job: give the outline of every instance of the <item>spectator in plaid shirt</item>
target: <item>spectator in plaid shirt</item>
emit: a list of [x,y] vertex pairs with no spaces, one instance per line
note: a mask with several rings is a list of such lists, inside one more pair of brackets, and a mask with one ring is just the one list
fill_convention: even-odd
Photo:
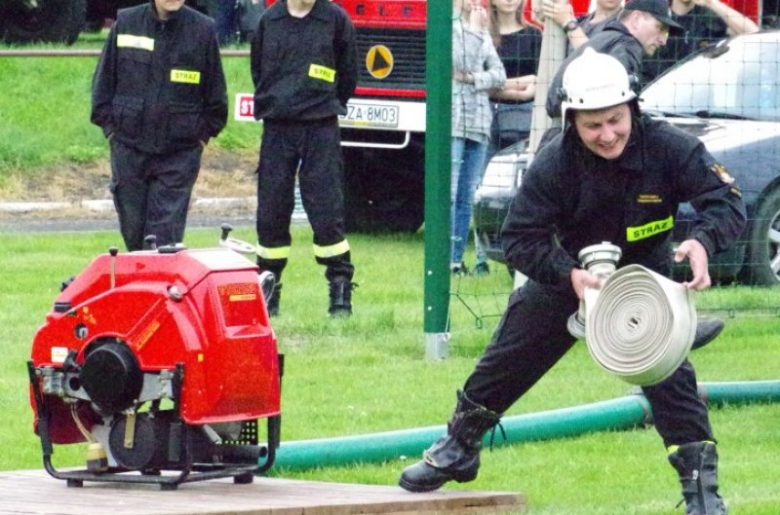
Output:
[[484,169],[492,119],[492,113],[489,98],[490,91],[504,88],[506,81],[506,73],[488,29],[488,16],[486,8],[479,0],[453,0],[452,58],[453,64],[452,89],[452,138],[451,147],[452,157],[451,188],[452,214],[452,239],[451,272],[455,274],[465,274],[469,272],[462,261],[468,236],[472,210],[473,196]]
[[727,37],[758,32],[758,26],[750,19],[724,3],[720,0],[671,0],[672,19],[685,28],[685,32],[677,35],[670,34],[666,46],[659,49],[653,57],[645,59],[643,66],[643,84],[647,83],[690,54],[717,42]]

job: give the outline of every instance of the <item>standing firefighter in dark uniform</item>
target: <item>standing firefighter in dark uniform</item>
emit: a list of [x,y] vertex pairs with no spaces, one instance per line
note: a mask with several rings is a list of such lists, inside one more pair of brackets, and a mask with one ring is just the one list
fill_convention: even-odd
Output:
[[279,0],[263,13],[251,44],[251,72],[256,89],[254,97],[255,118],[264,122],[258,169],[257,260],[260,269],[274,272],[278,284],[268,303],[269,314],[277,315],[279,311],[281,276],[289,258],[291,242],[289,228],[294,207],[294,187],[297,174],[304,208],[314,233],[314,254],[317,262],[327,268],[325,274],[330,286],[330,316],[349,316],[352,312],[351,296],[354,268],[351,262],[349,245],[345,236],[343,188],[344,176],[338,121],[338,114],[346,114],[346,105],[355,88],[357,80],[357,52],[354,26],[343,9],[327,0]]
[[[500,416],[541,378],[576,342],[567,329],[567,318],[577,310],[585,288],[601,288],[601,280],[582,267],[576,258],[582,248],[608,241],[623,249],[621,265],[639,264],[668,277],[672,262],[672,227],[679,203],[689,201],[698,213],[690,232],[674,253],[675,261],[689,260],[693,278],[683,286],[697,291],[709,287],[708,258],[733,244],[745,226],[746,214],[739,189],[698,139],[671,126],[641,114],[625,68],[616,58],[589,49],[570,64],[564,76],[563,131],[542,147],[527,170],[503,226],[503,245],[509,264],[530,278],[526,284],[511,295],[506,312],[487,348],[459,395],[457,405],[446,434],[423,453],[425,459],[405,469],[399,485],[413,492],[435,490],[448,481],[472,481],[477,475],[482,436],[499,422]],[[652,408],[655,426],[669,452],[668,459],[678,472],[688,515],[725,515],[726,509],[718,491],[716,446],[705,403],[699,398],[693,365],[686,359],[665,381],[642,389]]]
[[226,124],[228,106],[225,82],[213,20],[184,5],[184,0],[151,0],[146,4],[119,11],[116,21],[108,37],[94,75],[92,98],[92,122],[101,127],[110,144],[112,175],[111,188],[124,242],[129,251],[143,249],[145,236],[154,234],[158,245],[176,244],[183,240],[191,193],[199,172],[203,149],[211,138],[217,136]]

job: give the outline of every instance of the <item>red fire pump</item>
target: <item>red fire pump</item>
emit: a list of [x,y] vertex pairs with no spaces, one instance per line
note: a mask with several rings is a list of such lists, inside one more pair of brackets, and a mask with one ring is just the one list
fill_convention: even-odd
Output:
[[[80,274],[65,284],[43,326],[36,333],[28,366],[36,431],[41,440],[44,465],[49,474],[77,487],[88,481],[160,484],[162,489],[176,489],[180,483],[232,476],[235,483],[251,483],[254,475],[271,468],[280,437],[280,394],[283,356],[279,354],[263,298],[273,287],[273,274],[258,274],[257,266],[230,247],[190,250],[178,245],[151,250],[119,254],[115,248],[97,258]],[[87,462],[84,470],[57,470],[51,460],[55,444],[70,444],[87,442]],[[266,443],[260,444],[259,419],[267,418]],[[227,231],[223,225],[222,243],[227,242]]]

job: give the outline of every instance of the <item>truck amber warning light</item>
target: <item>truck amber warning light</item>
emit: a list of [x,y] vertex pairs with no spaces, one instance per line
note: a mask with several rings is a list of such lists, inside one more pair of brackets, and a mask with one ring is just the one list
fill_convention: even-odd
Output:
[[366,67],[371,76],[377,79],[384,79],[392,72],[394,60],[391,52],[385,45],[375,45],[369,49],[366,55]]

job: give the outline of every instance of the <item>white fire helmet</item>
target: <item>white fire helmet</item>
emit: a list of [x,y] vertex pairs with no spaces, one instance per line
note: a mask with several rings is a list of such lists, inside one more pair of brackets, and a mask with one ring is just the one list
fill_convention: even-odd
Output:
[[561,116],[565,121],[567,109],[580,110],[592,110],[610,107],[630,101],[636,97],[629,75],[623,65],[615,58],[607,54],[597,52],[591,48],[586,48],[580,56],[571,61],[564,73],[562,81],[561,98]]

